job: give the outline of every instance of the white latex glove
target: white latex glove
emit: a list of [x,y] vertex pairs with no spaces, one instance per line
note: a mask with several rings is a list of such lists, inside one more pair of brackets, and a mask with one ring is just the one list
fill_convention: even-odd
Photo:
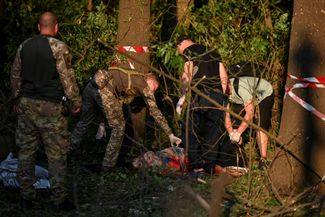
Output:
[[168,136],[170,141],[171,145],[176,144],[177,146],[183,141],[181,139],[177,137],[173,134],[171,134]]
[[239,143],[241,139],[241,132],[240,134],[237,130],[233,130],[229,135],[230,139],[232,143]]
[[102,121],[99,125],[96,135],[96,139],[100,140],[101,139],[106,137],[106,134],[105,125]]
[[185,95],[182,95],[178,101],[176,107],[176,111],[178,115],[180,115],[182,111],[182,105],[184,104],[185,100]]

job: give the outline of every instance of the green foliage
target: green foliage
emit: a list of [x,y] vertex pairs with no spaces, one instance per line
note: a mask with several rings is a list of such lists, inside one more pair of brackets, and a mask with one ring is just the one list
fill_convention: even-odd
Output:
[[106,13],[107,8],[102,2],[96,9],[88,14],[84,13],[70,22],[73,22],[62,26],[61,34],[64,41],[71,46],[71,51],[74,57],[74,68],[79,82],[80,84],[90,76],[94,74],[97,69],[106,67],[112,59],[112,52],[97,42],[98,37],[99,38],[105,41],[109,44],[113,46],[115,45],[117,30],[117,12],[116,10],[110,15]]
[[[151,39],[152,65],[179,79],[183,66],[183,60],[177,53],[175,47],[176,38],[182,34],[187,34],[192,37],[195,42],[203,44],[217,50],[221,55],[226,66],[243,60],[269,64],[276,57],[285,65],[288,43],[290,20],[290,10],[282,5],[288,1],[282,0],[271,0],[267,1],[255,0],[223,0],[219,1],[209,0],[200,8],[195,8],[193,4],[183,21],[174,26],[164,24],[166,16],[175,16],[176,5],[167,0],[152,1],[152,35]],[[106,67],[113,58],[112,51],[104,47],[96,41],[99,37],[113,47],[116,43],[118,11],[117,7],[109,8],[101,1],[94,1],[94,11],[86,12],[87,0],[80,1],[70,0],[66,1],[50,0],[37,1],[31,0],[25,1],[21,0],[13,1],[5,0],[6,8],[2,20],[6,41],[5,49],[7,58],[4,62],[2,70],[4,78],[1,82],[1,88],[5,93],[9,93],[9,76],[11,67],[18,45],[27,38],[37,33],[37,21],[39,13],[50,8],[60,16],[60,38],[68,44],[73,57],[73,64],[80,87],[85,79],[94,74],[95,70]],[[113,173],[99,178],[93,174],[86,173],[82,167],[77,173],[79,187],[81,216],[91,216],[95,206],[100,203],[95,200],[101,190],[106,192],[102,199],[104,210],[99,209],[102,215],[127,215],[123,209],[141,216],[162,216],[167,196],[175,181],[142,171],[140,175],[136,175],[128,173]],[[266,175],[261,171],[257,171],[255,165],[250,167],[251,175],[236,180],[228,191],[229,195],[234,195],[232,213],[237,216],[248,215],[252,216],[261,215],[266,211],[257,206],[279,206],[279,201],[273,198],[268,189]],[[166,106],[179,96],[179,85],[163,77],[161,89],[164,95],[173,97],[161,107]],[[195,185],[195,191],[207,197],[208,185]],[[185,208],[198,210],[201,214],[196,216],[206,216],[204,211],[191,199],[191,208],[186,204]],[[9,215],[12,210],[18,210],[15,203],[1,214]],[[154,148],[162,148],[158,136],[154,133],[156,143],[151,146]],[[164,40],[161,34],[165,31],[170,33],[170,38]],[[272,22],[272,28],[265,23],[268,17]],[[1,96],[2,105],[7,106],[7,100]],[[7,115],[9,109],[0,107]],[[171,202],[176,204],[179,195]],[[13,130],[13,125],[4,125]],[[166,114],[167,118],[176,115]],[[41,216],[51,215],[42,212]],[[1,193],[3,201],[5,196]],[[159,197],[159,200],[151,199]],[[181,185],[185,184],[182,179]],[[129,202],[126,207],[125,201]],[[7,118],[3,116],[1,120]]]
[[59,38],[67,43],[73,56],[73,67],[76,71],[77,79],[80,85],[88,77],[98,68],[105,67],[110,60],[112,52],[103,47],[97,42],[97,38],[101,38],[114,46],[117,32],[117,10],[113,9],[111,14],[107,14],[107,7],[102,3],[98,4],[93,11],[89,13],[85,11],[87,1],[53,1],[48,0],[36,2],[32,0],[28,1],[6,1],[6,6],[5,13],[9,16],[3,16],[2,21],[6,35],[7,44],[6,49],[7,58],[4,64],[3,70],[6,76],[4,89],[8,90],[10,88],[9,81],[9,76],[11,68],[18,46],[22,41],[35,34],[38,34],[37,25],[40,13],[50,9],[57,14],[59,19]]
[[[207,4],[197,9],[192,6],[190,14],[189,12],[183,22],[178,24],[171,38],[170,42],[161,44],[159,42],[156,47],[156,56],[160,58],[161,64],[176,71],[180,71],[181,65],[177,56],[173,50],[175,50],[172,42],[176,40],[177,36],[185,33],[191,36],[195,42],[204,44],[219,51],[226,65],[245,60],[261,63],[268,63],[270,57],[274,52],[284,64],[286,60],[285,53],[286,53],[289,29],[289,11],[285,8],[281,9],[281,5],[282,1],[239,1],[233,0],[221,1],[214,1],[210,0]],[[270,10],[273,29],[266,25],[267,11],[265,10]],[[162,26],[158,22],[157,26]],[[152,43],[156,45],[157,41]]]
[[[204,44],[212,48],[217,49],[226,65],[245,60],[261,63],[267,63],[273,55],[279,57],[283,64],[286,60],[286,51],[289,32],[289,10],[281,7],[282,1],[240,1],[230,0],[218,2],[210,0],[200,8],[195,8],[193,4],[183,22],[174,27],[170,25],[166,28],[163,23],[167,17],[176,16],[176,4],[165,0],[153,1],[152,10],[152,32],[151,49],[153,53],[152,58],[153,65],[178,78],[182,70],[183,59],[176,53],[174,40],[181,34],[189,34],[195,42]],[[60,21],[60,36],[63,41],[67,42],[73,55],[73,62],[79,84],[92,74],[99,68],[106,67],[112,58],[112,52],[99,44],[96,39],[100,38],[114,47],[116,41],[117,29],[117,7],[110,9],[109,15],[107,7],[101,2],[96,3],[93,12],[85,12],[87,1],[68,1],[64,3],[57,1],[42,1],[37,3],[31,0],[28,1],[6,1],[6,12],[9,16],[4,19],[8,22],[4,27],[8,39],[6,51],[8,58],[4,65],[4,72],[8,78],[14,56],[19,43],[37,32],[36,26],[39,13],[47,9],[51,9],[59,15]],[[266,10],[270,10],[273,29],[266,26],[265,20],[267,15]],[[167,31],[171,33],[170,40],[161,41],[161,34]],[[178,88],[172,84],[171,95],[178,95]],[[9,78],[5,80],[5,88],[9,89]]]

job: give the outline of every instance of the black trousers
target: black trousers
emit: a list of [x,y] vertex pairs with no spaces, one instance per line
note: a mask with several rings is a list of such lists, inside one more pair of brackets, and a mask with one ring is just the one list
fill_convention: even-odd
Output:
[[107,120],[103,117],[105,117],[103,113],[104,109],[103,110],[102,100],[97,88],[93,86],[91,82],[88,82],[88,83],[83,91],[82,98],[82,111],[80,119],[74,128],[70,136],[70,146],[72,150],[75,150],[79,148],[80,144],[90,125],[94,120],[97,116],[103,120]]
[[[205,168],[206,170],[211,171],[212,167],[217,163],[218,159],[219,151],[221,142],[223,141],[222,136],[225,131],[224,128],[224,111],[218,109],[210,102],[201,96],[195,95],[191,103],[190,108],[190,113],[187,125],[187,117],[185,117],[182,123],[182,138],[183,144],[188,144],[188,156],[190,167],[189,169]],[[223,106],[225,102],[225,98],[223,94],[212,91],[205,91],[206,95]]]
[[230,166],[248,167],[247,166],[247,158],[245,152],[245,151],[242,146],[236,143],[232,143],[228,135],[225,135],[220,143],[218,151],[218,155],[216,163],[217,164],[223,167]]

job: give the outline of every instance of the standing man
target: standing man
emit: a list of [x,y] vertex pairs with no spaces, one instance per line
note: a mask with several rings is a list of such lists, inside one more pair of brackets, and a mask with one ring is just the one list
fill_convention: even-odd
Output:
[[[254,118],[254,123],[266,130],[269,129],[272,110],[274,99],[273,87],[269,82],[261,78],[255,77],[245,76],[229,79],[229,101],[236,104],[236,105],[240,105],[240,109],[244,109],[244,118],[248,122],[243,121],[242,120],[237,128],[233,128],[231,117],[229,113],[226,113],[225,125],[231,141],[235,143],[241,143],[241,136],[246,129],[247,129],[249,125],[248,123]],[[259,168],[262,168],[266,166],[267,152],[268,140],[268,136],[263,132],[257,129],[257,143],[259,147],[260,155],[261,158],[259,164]],[[257,118],[254,117],[255,107],[258,107]],[[230,107],[228,103],[228,110]]]
[[[189,170],[195,172],[203,172],[212,173],[218,157],[218,145],[222,141],[219,141],[223,132],[224,120],[224,112],[218,109],[209,101],[191,91],[190,110],[188,125],[186,123],[187,121],[185,117],[182,124],[182,139],[184,144],[188,144],[188,157],[190,166]],[[183,86],[183,95],[180,99],[177,105],[177,111],[180,112],[185,100],[185,96],[189,86],[194,86],[213,100],[223,106],[226,102],[224,93],[226,92],[228,76],[224,66],[221,61],[221,57],[217,52],[202,45],[196,44],[187,36],[181,36],[177,42],[177,52],[183,56],[185,60],[182,76]]]
[[16,142],[19,147],[18,168],[17,176],[21,186],[21,204],[22,208],[31,208],[36,200],[36,192],[33,185],[36,180],[34,175],[35,159],[35,154],[41,143],[43,143],[48,160],[49,177],[51,188],[51,198],[55,207],[59,209],[70,209],[74,207],[66,198],[67,193],[65,184],[67,161],[67,155],[69,148],[67,125],[67,120],[63,115],[62,97],[65,95],[73,102],[73,112],[76,113],[80,111],[81,99],[79,95],[79,91],[71,64],[71,57],[67,45],[63,42],[55,38],[58,32],[58,23],[56,15],[51,12],[43,12],[40,17],[38,27],[40,34],[32,37],[24,41],[19,47],[16,55],[11,73],[11,82],[13,94],[18,103],[13,107],[18,114],[18,125],[16,131]]
[[83,135],[86,133],[88,127],[94,118],[94,112],[99,108],[105,115],[108,123],[111,129],[111,133],[102,164],[101,171],[106,171],[112,168],[116,165],[121,146],[124,138],[125,122],[123,111],[123,104],[129,104],[135,97],[139,96],[143,97],[151,115],[169,137],[171,144],[181,144],[181,139],[175,136],[168,125],[167,121],[160,111],[156,103],[154,93],[160,84],[154,74],[143,74],[131,69],[127,68],[127,64],[120,67],[111,67],[107,70],[98,70],[92,79],[87,84],[83,92],[83,101],[81,118],[74,129],[71,136],[71,145],[73,150],[78,147]]

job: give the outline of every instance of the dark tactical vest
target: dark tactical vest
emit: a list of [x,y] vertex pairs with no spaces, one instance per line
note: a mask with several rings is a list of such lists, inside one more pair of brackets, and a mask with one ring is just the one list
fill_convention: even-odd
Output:
[[47,36],[39,35],[35,36],[25,43],[20,53],[22,64],[22,87],[21,85],[22,96],[29,97],[29,98],[38,99],[55,102],[60,102],[64,94],[64,91],[60,79],[59,75],[56,68],[56,60],[55,60],[50,46],[48,40]]

